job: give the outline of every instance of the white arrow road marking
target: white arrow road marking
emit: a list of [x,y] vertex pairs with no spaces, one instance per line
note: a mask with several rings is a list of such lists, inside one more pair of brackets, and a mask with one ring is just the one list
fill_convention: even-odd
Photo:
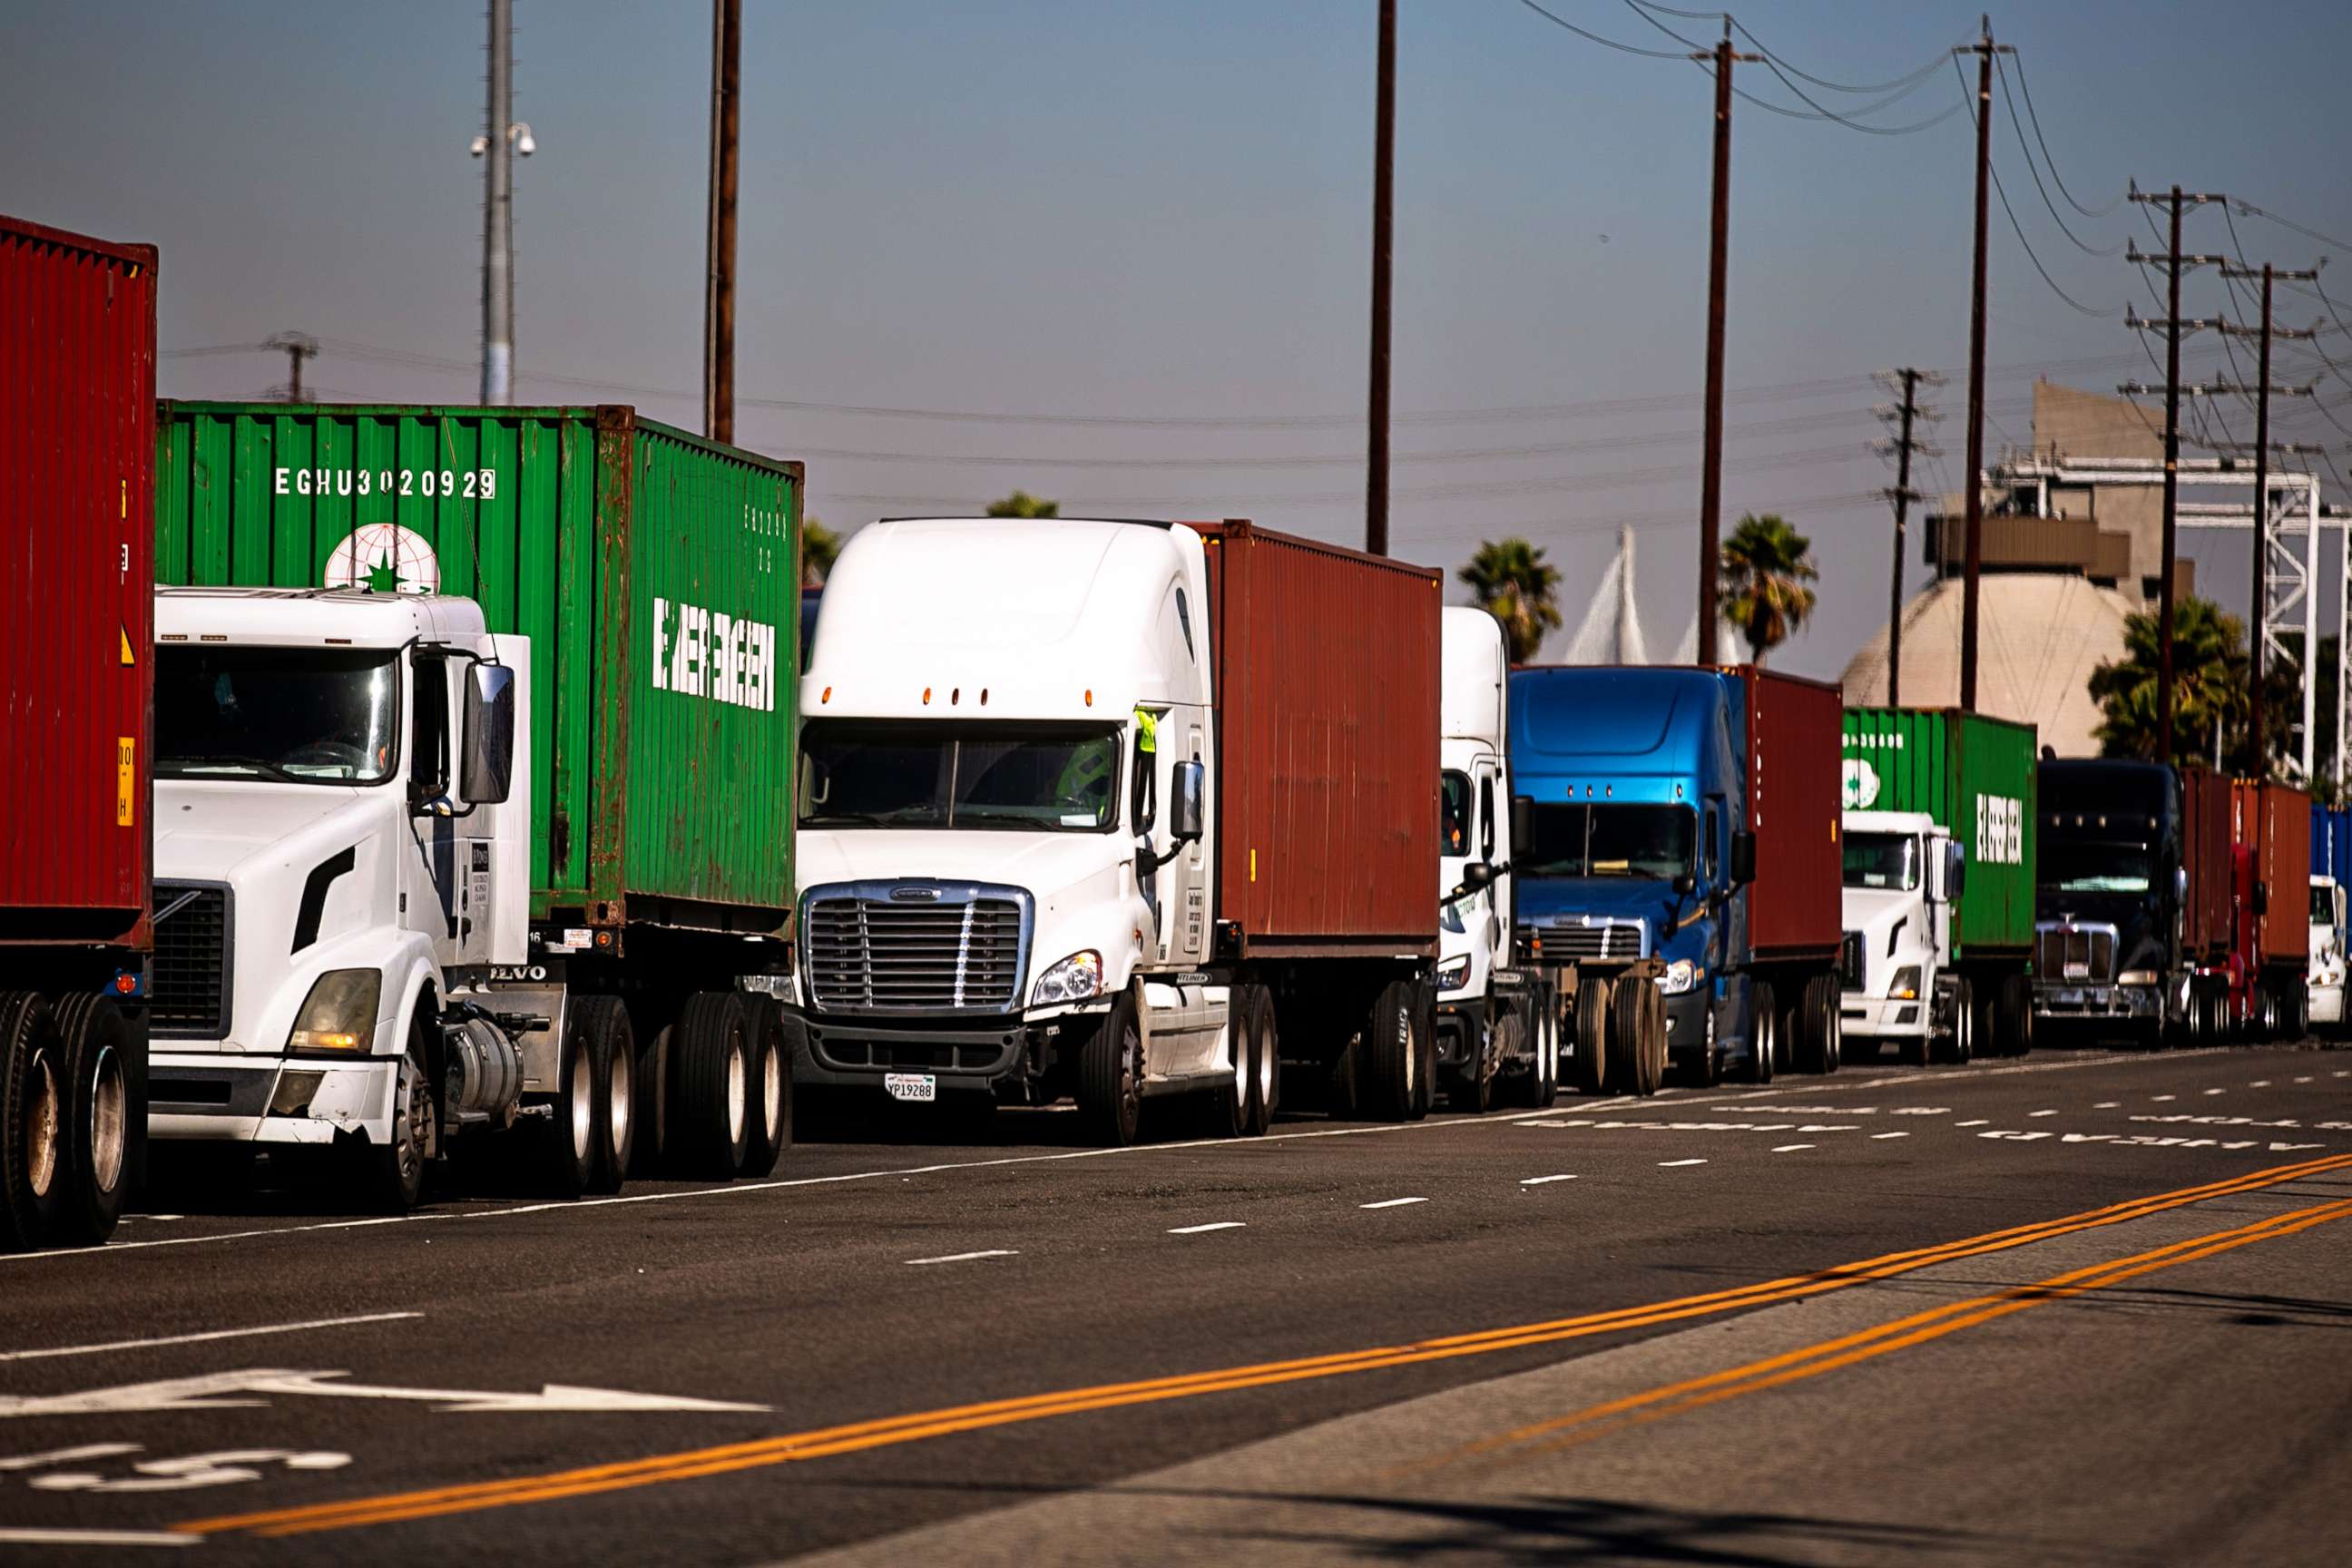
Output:
[[189,1547],[200,1545],[205,1538],[187,1532],[27,1528],[0,1528],[0,1544]]
[[35,1478],[28,1483],[37,1490],[136,1493],[186,1490],[262,1479],[262,1471],[251,1466],[278,1465],[299,1471],[321,1471],[341,1468],[352,1463],[352,1455],[337,1452],[276,1449],[247,1449],[221,1451],[139,1462],[134,1476],[110,1479],[89,1472],[61,1472]]
[[57,1464],[118,1457],[139,1451],[141,1445],[125,1443],[100,1443],[53,1450],[36,1454],[0,1458],[0,1472],[22,1471]]
[[549,1384],[536,1393],[396,1388],[337,1382],[350,1374],[342,1371],[246,1370],[43,1396],[0,1395],[0,1418],[94,1414],[247,1407],[268,1403],[266,1399],[228,1395],[305,1395],[415,1401],[438,1405],[444,1412],[766,1411],[764,1405]]

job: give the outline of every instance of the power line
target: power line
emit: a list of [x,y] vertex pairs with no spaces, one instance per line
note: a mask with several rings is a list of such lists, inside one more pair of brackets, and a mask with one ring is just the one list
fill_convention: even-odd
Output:
[[2040,126],[2020,55],[2015,57],[2019,89],[2023,97],[2027,115],[2053,180],[2067,202],[2084,217],[2096,220],[2112,214],[2125,198],[2121,194],[2105,207],[2095,211],[2083,205],[2067,189],[2049,152],[2048,145]]
[[1914,71],[1885,82],[1872,84],[1844,84],[1826,79],[1804,71],[1773,50],[1735,17],[1727,17],[1732,26],[1750,42],[1758,51],[1808,83],[1827,90],[1859,96],[1870,96],[1898,89],[1906,89],[1934,73],[1944,57],[1939,54]]
[[1674,60],[1684,58],[1680,52],[1657,50],[1624,44],[1590,31],[1566,20],[1532,0],[1518,0],[1522,5],[1547,20],[1580,37],[1619,51],[1645,58]]
[[[2000,180],[1997,169],[1988,164],[1992,184],[2015,235],[2035,269],[2053,294],[2079,313],[2096,319],[2118,316],[2121,309],[2099,310],[2083,304],[2057,284],[2027,239]],[[1967,90],[1966,79],[1955,55],[1953,61],[1964,95]],[[1973,103],[1969,103],[1963,100],[1974,124],[1976,112]]]
[[[1731,26],[1755,44],[1766,66],[1790,93],[1813,111],[1813,117],[1830,121],[1852,130],[1875,135],[1904,135],[1921,132],[1949,119],[1961,106],[1958,105],[1928,119],[1904,126],[1891,127],[1868,125],[1853,116],[1876,112],[1903,99],[1927,79],[1929,73],[1924,70],[1904,79],[1909,84],[1875,103],[1855,110],[1852,115],[1832,110],[1808,95],[1779,58],[1736,19],[1727,18]],[[1748,100],[1798,119],[1806,117],[1752,98]]]
[[2259,207],[2249,202],[2234,201],[2231,204],[2245,216],[2263,217],[2307,237],[2344,251],[2352,251],[2352,242],[2337,238],[2301,225],[2276,214]]
[[[2121,243],[2103,248],[2090,246],[2074,234],[2052,200],[2044,184],[2032,148],[2025,140],[2025,125],[2019,116],[2017,100],[2011,92],[2008,73],[2001,62],[1996,58],[1996,71],[2000,80],[2004,100],[2011,107],[2012,127],[2038,192],[2062,234],[2084,254],[2100,258],[2113,257],[2122,249]],[[2046,142],[2043,147],[2043,156],[2047,157]],[[2056,172],[2053,163],[2052,169],[2053,179]]]

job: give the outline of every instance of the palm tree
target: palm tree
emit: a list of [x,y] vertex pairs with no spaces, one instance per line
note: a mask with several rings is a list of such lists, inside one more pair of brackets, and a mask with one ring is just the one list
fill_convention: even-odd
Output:
[[803,519],[801,549],[803,588],[818,588],[823,586],[839,554],[843,542],[840,535],[826,527],[813,514]]
[[1058,517],[1058,502],[1034,497],[1017,488],[1010,496],[987,505],[985,515],[992,518],[1033,519],[1054,519]]
[[[2243,622],[2207,599],[2191,595],[2176,603],[2173,637],[2174,750],[2189,759],[2213,757],[2218,733],[2225,765],[2243,766],[2250,705],[2251,663]],[[2097,666],[2089,680],[2089,693],[2099,702],[2104,719],[2095,732],[2105,756],[2153,758],[2157,751],[2158,640],[2157,613],[2147,610],[2126,616],[2124,659]],[[2268,700],[2284,718],[2282,698],[2300,703],[2290,677],[2274,668]],[[2273,754],[2278,735],[2284,725],[2273,727]]]
[[1724,615],[1744,634],[1758,664],[1803,626],[1815,606],[1817,595],[1810,584],[1818,579],[1808,538],[1799,533],[1778,513],[1745,514],[1721,548],[1720,595]]
[[1522,538],[1514,537],[1483,542],[1470,562],[1457,572],[1458,578],[1475,591],[1479,605],[1500,621],[1512,663],[1525,663],[1534,656],[1548,632],[1562,626],[1562,618],[1554,598],[1561,573],[1545,563],[1545,553]]

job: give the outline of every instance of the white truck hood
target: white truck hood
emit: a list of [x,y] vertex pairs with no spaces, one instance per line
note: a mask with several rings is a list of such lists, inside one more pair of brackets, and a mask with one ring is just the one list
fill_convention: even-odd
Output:
[[348,832],[326,834],[341,839],[333,849],[365,834],[372,815],[365,791],[345,787],[257,784],[250,780],[224,783],[159,780],[156,785],[156,875],[176,880],[229,881],[237,870],[257,856],[285,857],[290,844],[347,815],[352,818]]
[[[1842,896],[1843,929],[1862,934],[1864,993],[1874,996],[1884,994],[1896,967],[1906,962],[1918,962],[1927,934],[1926,902],[1919,890],[1845,889]],[[1898,921],[1906,921],[1897,937],[1895,953],[1888,953],[1890,935]]]
[[795,838],[797,879],[801,891],[836,882],[905,879],[989,882],[1026,889],[1042,900],[1133,859],[1134,841],[1120,833],[1035,834],[981,831],[885,829],[802,830]]

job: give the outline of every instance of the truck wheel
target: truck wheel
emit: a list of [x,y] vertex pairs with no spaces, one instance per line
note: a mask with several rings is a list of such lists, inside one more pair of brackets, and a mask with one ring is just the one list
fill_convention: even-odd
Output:
[[1668,1061],[1668,1035],[1664,993],[1655,984],[1645,986],[1642,1001],[1642,1044],[1638,1057],[1641,1065],[1637,1074],[1636,1093],[1645,1097],[1655,1095],[1664,1085]]
[[1415,1096],[1406,1119],[1414,1121],[1423,1121],[1435,1106],[1437,1078],[1435,1031],[1435,991],[1433,985],[1423,982],[1411,987],[1413,999],[1412,1022],[1416,1064],[1414,1076]]
[[1203,1131],[1209,1137],[1234,1138],[1243,1136],[1248,1124],[1255,1068],[1255,1058],[1257,1046],[1252,1025],[1252,1009],[1257,987],[1247,984],[1234,986],[1229,994],[1227,1032],[1230,1063],[1224,1080],[1206,1098],[1210,1101]]
[[1080,1112],[1097,1143],[1122,1148],[1136,1143],[1139,1126],[1140,1086],[1143,1071],[1140,1036],[1132,994],[1122,994],[1101,1020],[1096,1031],[1080,1048],[1076,1079],[1076,1098]]
[[772,1173],[793,1136],[792,1067],[795,1051],[794,1028],[781,1005],[771,996],[752,995],[744,999],[751,1015],[750,1039],[754,1052],[751,1079],[751,1124],[739,1176],[761,1180]]
[[634,1076],[635,1131],[629,1176],[635,1179],[652,1179],[664,1173],[668,1120],[670,1066],[674,1057],[674,1025],[666,1025],[636,1047]]
[[104,1242],[113,1232],[122,1209],[133,1131],[126,1066],[131,1041],[131,1023],[110,999],[98,993],[79,993],[68,996],[58,1010],[67,1078],[65,1152],[66,1181],[57,1239],[67,1245],[94,1245]]
[[571,1010],[572,1026],[584,1041],[590,1087],[592,1164],[584,1191],[605,1195],[620,1192],[629,1173],[640,1125],[635,1112],[639,1098],[635,1083],[637,1054],[631,1019],[621,998],[606,995],[576,997]]
[[1261,1136],[1269,1131],[1278,1102],[1279,1077],[1279,1041],[1276,1013],[1270,990],[1261,986],[1254,988],[1248,1017],[1254,1068],[1249,1098],[1249,1110],[1243,1133],[1246,1136]]
[[1573,1082],[1580,1094],[1592,1096],[1605,1093],[1609,1080],[1608,1044],[1610,986],[1596,976],[1581,981],[1574,995],[1574,1034]]
[[414,1209],[422,1198],[427,1150],[432,1143],[435,1101],[424,1066],[422,1018],[412,1022],[408,1051],[397,1067],[387,1142],[362,1143],[353,1148],[360,1174],[360,1185],[369,1205],[383,1215],[403,1215]]
[[63,1187],[64,1072],[55,1016],[48,1003],[37,992],[0,993],[0,1247],[28,1251],[47,1244],[59,1217]]
[[1496,1096],[1496,1087],[1504,1068],[1524,1054],[1528,1058],[1528,1076],[1512,1081],[1521,1090],[1515,1098],[1525,1103],[1534,1103],[1538,1097],[1535,1061],[1526,1024],[1516,1008],[1503,1014],[1493,1026],[1491,1048],[1483,1060],[1473,1063],[1466,1073],[1456,1076],[1455,1088],[1449,1097],[1450,1108],[1482,1115],[1493,1108]]
[[[1779,1037],[1783,1020],[1774,991],[1769,983],[1751,981],[1749,988],[1749,1061],[1747,1075],[1751,1081],[1761,1083],[1771,1081],[1781,1047]],[[1713,1084],[1715,1077],[1711,1065],[1712,1050],[1704,1053],[1711,1063],[1700,1081],[1702,1087]]]
[[1541,988],[1531,1016],[1535,1052],[1535,1082],[1531,1101],[1536,1109],[1549,1109],[1556,1102],[1559,1081],[1560,1002],[1556,991],[1548,985]]
[[688,998],[676,1028],[671,1138],[678,1163],[691,1177],[717,1181],[731,1180],[742,1164],[752,1118],[751,1076],[752,1058],[750,1027],[741,998],[732,991],[699,992]]
[[2031,983],[2025,976],[2012,973],[2004,977],[2000,989],[1999,1037],[1990,1043],[1991,1053],[2002,1057],[2021,1057],[2031,1050],[2032,1021]]
[[1606,1052],[1608,1079],[1619,1093],[1639,1093],[1639,1068],[1641,1015],[1640,989],[1651,983],[1630,974],[1617,975],[1610,988]]
[[1834,1050],[1836,1046],[1837,1000],[1835,990],[1821,975],[1809,978],[1801,990],[1790,1021],[1793,1026],[1791,1044],[1798,1071],[1809,1074],[1824,1074],[1834,1070]]
[[1397,1122],[1417,1120],[1423,1096],[1422,1040],[1418,1037],[1419,986],[1408,981],[1392,981],[1380,989],[1366,1023],[1364,1061],[1370,1083],[1359,1087],[1369,1091],[1360,1096],[1373,1119]]

